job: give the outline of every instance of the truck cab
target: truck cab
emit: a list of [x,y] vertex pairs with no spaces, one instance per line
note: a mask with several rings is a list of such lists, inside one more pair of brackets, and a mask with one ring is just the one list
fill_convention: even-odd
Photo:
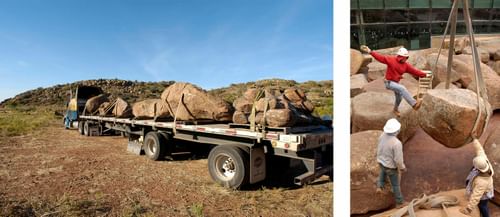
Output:
[[64,119],[65,128],[68,129],[73,126],[73,122],[77,121],[80,115],[83,113],[87,100],[93,97],[103,93],[102,89],[98,87],[89,86],[85,86],[78,86],[75,90],[74,95],[71,91],[71,96],[69,102],[67,102],[67,106],[65,114]]

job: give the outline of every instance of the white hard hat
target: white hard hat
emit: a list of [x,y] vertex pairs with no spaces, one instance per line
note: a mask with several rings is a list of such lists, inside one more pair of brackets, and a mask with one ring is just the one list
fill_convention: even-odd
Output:
[[489,167],[489,164],[487,158],[483,156],[478,156],[473,159],[473,163],[474,167],[478,169],[479,171],[484,172],[488,171]]
[[400,130],[401,125],[396,119],[392,118],[386,122],[386,123],[383,129],[385,133],[390,133],[388,134],[394,133]]
[[399,56],[409,57],[409,53],[407,49],[403,47],[399,49],[397,53],[398,57]]

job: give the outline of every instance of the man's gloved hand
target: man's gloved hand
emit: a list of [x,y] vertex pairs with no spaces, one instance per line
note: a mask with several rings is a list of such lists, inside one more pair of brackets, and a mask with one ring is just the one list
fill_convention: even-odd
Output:
[[424,71],[426,74],[426,76],[427,78],[432,77],[432,71],[429,71],[428,70]]
[[368,46],[364,45],[361,45],[360,48],[360,50],[364,52],[369,53],[371,52],[371,50]]
[[406,167],[402,169],[400,169],[400,172],[404,173],[407,172],[407,168]]
[[466,215],[469,216],[472,211],[466,208],[467,207],[462,207],[462,209],[461,207],[459,211],[461,212],[461,213]]

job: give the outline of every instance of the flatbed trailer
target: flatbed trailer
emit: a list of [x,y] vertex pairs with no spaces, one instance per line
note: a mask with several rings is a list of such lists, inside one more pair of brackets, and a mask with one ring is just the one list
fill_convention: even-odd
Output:
[[137,154],[144,152],[151,160],[161,160],[175,152],[175,143],[181,141],[188,141],[213,146],[208,156],[208,168],[211,178],[220,185],[230,188],[239,188],[244,185],[260,182],[266,178],[266,170],[274,165],[268,165],[270,157],[279,156],[291,159],[302,164],[306,171],[294,178],[294,183],[298,185],[309,183],[323,175],[328,175],[332,180],[333,176],[333,128],[321,125],[315,126],[276,128],[266,128],[259,130],[250,130],[246,125],[226,124],[199,124],[175,121],[139,120],[123,118],[80,115],[78,122],[78,127],[80,134],[88,136],[98,136],[108,131],[117,131],[128,137],[128,150]]

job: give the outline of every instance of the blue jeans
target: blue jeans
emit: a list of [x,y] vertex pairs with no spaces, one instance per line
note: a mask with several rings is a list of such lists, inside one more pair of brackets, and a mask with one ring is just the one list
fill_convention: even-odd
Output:
[[480,200],[479,205],[478,203],[478,207],[480,212],[481,217],[489,217],[488,201],[490,200]]
[[398,110],[398,108],[401,102],[402,98],[403,98],[412,106],[414,106],[416,104],[416,100],[412,97],[408,90],[402,85],[398,83],[393,81],[385,80],[384,82],[386,89],[388,89],[394,91],[395,95],[395,105],[394,110]]
[[403,196],[401,192],[400,186],[399,173],[397,169],[394,169],[388,168],[379,163],[380,171],[379,177],[377,183],[377,187],[382,188],[384,187],[385,183],[386,176],[388,176],[390,181],[395,199],[397,204],[402,204],[404,201]]

